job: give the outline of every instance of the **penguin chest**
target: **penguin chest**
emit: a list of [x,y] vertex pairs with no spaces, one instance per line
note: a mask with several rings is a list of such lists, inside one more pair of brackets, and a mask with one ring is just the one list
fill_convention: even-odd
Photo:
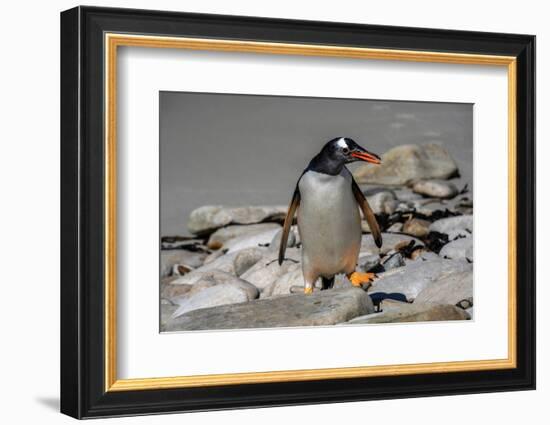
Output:
[[358,206],[352,191],[352,182],[350,173],[345,169],[339,175],[333,176],[312,171],[306,172],[299,181],[299,188],[301,197],[300,206],[298,210],[298,226],[302,243],[304,267],[316,272],[319,276],[331,276],[335,274],[344,272],[349,273],[355,269],[361,241],[361,224]]

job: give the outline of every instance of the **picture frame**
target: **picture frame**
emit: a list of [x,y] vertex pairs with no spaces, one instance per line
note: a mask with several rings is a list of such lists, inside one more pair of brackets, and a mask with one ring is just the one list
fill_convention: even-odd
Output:
[[[61,13],[61,396],[61,412],[76,418],[83,418],[337,402],[535,389],[535,37],[528,35],[488,33],[320,22],[108,8],[77,7]],[[410,62],[498,66],[506,68],[508,81],[508,181],[499,183],[507,185],[508,203],[508,356],[504,359],[313,369],[119,379],[117,373],[117,219],[117,138],[117,60],[117,51],[124,46],[285,55]]]

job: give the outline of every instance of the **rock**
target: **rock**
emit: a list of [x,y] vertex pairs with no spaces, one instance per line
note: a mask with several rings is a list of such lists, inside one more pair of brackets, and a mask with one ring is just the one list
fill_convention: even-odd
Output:
[[267,230],[262,232],[248,235],[245,235],[231,239],[223,245],[222,249],[226,250],[228,254],[245,249],[250,248],[264,247],[268,247],[271,242],[275,236],[280,230],[277,228],[275,229]]
[[203,252],[195,252],[179,249],[175,250],[161,250],[160,255],[160,273],[162,277],[170,275],[174,265],[181,265],[189,267],[193,269],[202,266],[207,254]]
[[429,232],[430,222],[422,219],[412,218],[408,220],[403,224],[402,232],[413,236],[421,238],[427,236]]
[[380,261],[380,256],[378,255],[369,255],[361,256],[360,254],[358,261],[358,270],[362,272],[367,272],[378,265],[379,265]]
[[[414,302],[415,303],[424,303],[428,302],[432,303],[458,305],[462,300],[468,300],[473,298],[473,270],[468,270],[466,271],[454,273],[443,278],[438,281],[437,285],[432,285],[427,287],[419,293]],[[461,308],[467,308],[471,305],[461,306]]]
[[370,255],[386,254],[391,250],[395,248],[398,244],[402,243],[406,244],[413,240],[415,241],[415,244],[422,245],[424,244],[418,239],[408,235],[404,234],[386,233],[382,233],[383,246],[379,249],[374,242],[373,237],[369,234],[363,235],[362,238],[360,252],[360,257]]
[[413,207],[416,212],[425,216],[430,217],[435,213],[447,211],[447,205],[438,200],[431,200],[425,201],[427,200],[421,201],[413,201]]
[[204,246],[202,239],[195,239],[187,237],[175,236],[169,236],[167,237],[163,237],[161,241],[161,250],[171,250],[182,249],[195,252],[207,252],[208,250],[206,246]]
[[452,305],[425,303],[413,303],[415,304],[400,303],[400,305],[393,307],[387,311],[380,313],[371,314],[355,318],[348,322],[350,324],[364,324],[387,323],[420,322],[435,321],[466,320],[470,320],[470,315],[463,310]]
[[370,297],[362,289],[352,288],[321,291],[308,295],[298,294],[257,300],[245,303],[220,306],[192,311],[168,321],[163,327],[162,331],[262,328],[310,326],[321,326],[332,325],[348,321],[355,317],[368,314],[375,311]]
[[161,304],[160,307],[160,328],[163,329],[166,324],[171,318],[172,316],[175,312],[177,310],[178,306],[173,304]]
[[238,276],[240,276],[248,270],[255,264],[262,259],[265,254],[267,250],[264,248],[247,248],[249,249],[244,249],[236,253],[233,261],[235,273]]
[[258,224],[240,225],[231,225],[219,229],[210,235],[207,246],[211,249],[219,249],[228,241],[238,237],[254,235],[267,231],[282,228],[278,223],[259,223]]
[[449,199],[454,197],[458,194],[458,190],[454,184],[450,182],[439,180],[421,180],[413,184],[413,191],[419,194],[427,196],[436,198]]
[[236,276],[234,261],[236,256],[238,253],[237,252],[230,254],[226,254],[199,268],[174,280],[171,284],[194,284],[203,277],[204,273],[215,271],[228,273]]
[[395,232],[397,233],[402,231],[403,227],[403,223],[397,222],[393,224],[388,228],[387,227],[386,232]]
[[300,262],[301,258],[301,251],[296,248],[287,248],[285,255],[285,261],[279,266],[277,259],[277,254],[273,252],[267,254],[248,270],[240,276],[254,285],[262,291],[280,277],[287,273],[296,269],[301,268]]
[[288,207],[284,206],[249,206],[237,207],[215,206],[211,205],[209,206],[204,206],[194,210],[190,215],[188,224],[188,228],[191,233],[200,235],[210,233],[219,228],[232,224],[250,224],[259,223],[267,221],[283,221]]
[[470,236],[456,239],[450,242],[443,246],[439,253],[440,257],[451,259],[465,259],[471,262],[473,261],[473,238]]
[[461,261],[439,259],[430,261],[415,261],[410,263],[404,267],[400,267],[381,274],[378,279],[375,279],[369,292],[370,294],[381,293],[399,293],[404,295],[407,300],[411,301],[415,299],[421,291],[430,286],[437,285],[439,281],[450,275],[461,272],[470,271],[473,269],[471,264]]
[[193,285],[181,284],[165,284],[161,283],[160,294],[161,298],[170,299],[182,296],[188,293],[191,289]]
[[381,263],[386,271],[388,271],[396,268],[405,266],[405,262],[403,257],[401,253],[399,252],[394,252],[386,258],[384,259],[382,263]]
[[[288,236],[287,244],[287,248],[294,247],[300,240],[298,231],[297,226],[292,226]],[[273,251],[278,251],[282,235],[283,230],[281,227],[278,232],[274,236],[269,245],[269,249]]]
[[470,236],[473,232],[473,215],[464,215],[460,216],[450,217],[434,221],[430,226],[430,231],[433,231],[446,234],[449,236],[449,240],[452,240],[459,236]]
[[244,302],[249,301],[246,292],[239,288],[230,284],[225,284],[223,285],[216,285],[206,288],[187,297],[180,299],[178,309],[173,313],[172,318],[176,318],[184,314],[194,310]]
[[372,209],[375,214],[383,214],[381,213],[391,214],[396,210],[397,204],[395,196],[391,191],[381,191],[366,197],[368,202]]
[[413,180],[430,179],[447,179],[458,174],[458,168],[455,162],[445,148],[439,144],[432,143],[423,145],[403,145],[394,148],[382,155],[382,164],[378,165],[367,164],[363,165],[356,170],[354,174],[357,183],[383,184],[390,185],[403,185]]
[[429,251],[423,248],[415,250],[411,253],[411,259],[415,261],[418,260],[422,261],[439,260],[441,257],[437,254],[431,251]]
[[469,308],[464,311],[469,314],[471,320],[475,319],[474,318],[474,310],[473,308]]
[[403,188],[398,190],[394,190],[393,192],[398,200],[403,202],[407,202],[412,201],[423,199],[424,198],[420,195],[407,188]]
[[304,281],[301,267],[294,267],[288,272],[279,277],[262,291],[261,298],[267,298],[272,296],[283,295],[287,295],[291,293],[291,289],[293,286],[300,287],[302,290],[296,293],[303,293]]
[[[193,284],[191,288],[183,297],[187,297],[212,286],[230,284],[244,291],[249,299],[256,299],[259,295],[259,291],[255,286],[248,282],[231,274],[217,270],[214,270],[206,272],[202,272],[198,278]],[[173,300],[177,303],[177,299]]]

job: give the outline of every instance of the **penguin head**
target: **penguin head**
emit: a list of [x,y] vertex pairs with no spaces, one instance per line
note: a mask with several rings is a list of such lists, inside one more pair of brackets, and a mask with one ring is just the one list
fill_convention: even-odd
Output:
[[380,164],[381,160],[379,156],[367,150],[356,143],[353,139],[345,137],[339,137],[334,139],[333,139],[326,143],[321,152],[321,156],[325,156],[330,160],[340,162],[344,164],[360,161],[364,161],[376,164]]

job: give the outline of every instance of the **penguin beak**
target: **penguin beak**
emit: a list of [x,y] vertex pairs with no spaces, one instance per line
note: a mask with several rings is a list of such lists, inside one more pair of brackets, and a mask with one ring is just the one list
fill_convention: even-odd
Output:
[[381,158],[377,155],[366,150],[362,148],[361,149],[357,149],[352,152],[351,151],[351,156],[358,159],[363,161],[368,162],[375,164],[381,164]]

